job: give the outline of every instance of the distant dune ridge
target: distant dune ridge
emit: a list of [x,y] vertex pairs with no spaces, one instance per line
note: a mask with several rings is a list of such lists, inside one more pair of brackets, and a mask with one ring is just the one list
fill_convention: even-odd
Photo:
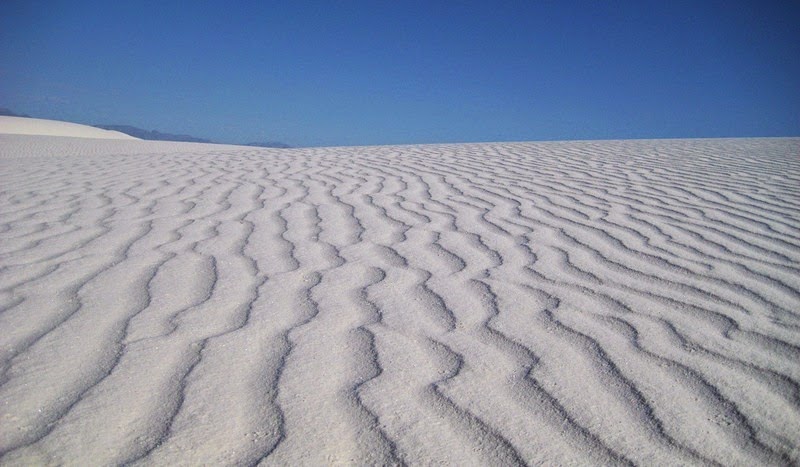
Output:
[[800,165],[799,138],[465,144],[276,150],[190,143],[107,141],[49,136],[0,135],[0,460],[1,464],[314,465],[341,464],[554,465],[787,465],[800,463]]
[[[120,139],[116,136],[112,137],[108,135],[119,133],[138,139],[157,141],[192,142],[201,143],[214,143],[214,141],[189,135],[168,133],[155,130],[147,130],[129,125],[121,125],[103,124],[91,126],[76,124],[75,123],[33,118],[28,115],[17,113],[7,108],[0,107],[0,134],[33,134],[59,136],[86,137]],[[247,146],[276,148],[292,148],[288,144],[277,141],[248,142],[242,145]],[[89,128],[97,128],[114,132],[112,133],[97,133]],[[6,120],[2,117],[16,117],[17,119]],[[18,120],[22,118],[30,120]]]
[[32,118],[28,117],[0,115],[0,134],[44,135],[49,136],[61,136],[102,139],[138,139],[129,135],[116,131],[111,131],[69,122],[50,120]]

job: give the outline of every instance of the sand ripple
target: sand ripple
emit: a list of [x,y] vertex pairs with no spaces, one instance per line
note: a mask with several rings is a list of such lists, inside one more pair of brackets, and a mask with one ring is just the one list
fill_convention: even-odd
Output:
[[311,465],[330,464],[698,464],[751,465],[800,464],[800,139],[767,139],[475,144],[280,150],[169,143],[77,141],[66,138],[2,136],[0,156],[0,459],[4,464]]

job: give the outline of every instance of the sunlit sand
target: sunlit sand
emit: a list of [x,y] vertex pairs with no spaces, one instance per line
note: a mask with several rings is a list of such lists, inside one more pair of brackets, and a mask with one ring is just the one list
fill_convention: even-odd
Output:
[[755,465],[800,463],[800,139],[659,140],[350,147],[279,150],[203,144],[89,139],[111,137],[102,129],[57,132],[50,123],[38,135],[0,134],[0,463],[9,464],[115,465],[135,462],[162,465],[239,465],[414,464],[483,465],[544,464]]

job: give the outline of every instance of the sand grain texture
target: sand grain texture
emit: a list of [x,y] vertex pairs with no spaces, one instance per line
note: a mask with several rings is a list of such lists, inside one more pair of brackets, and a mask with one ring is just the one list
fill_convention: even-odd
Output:
[[520,464],[785,465],[800,461],[800,139],[757,139],[468,144],[278,150],[195,144],[0,135],[0,463],[87,465],[320,465],[334,463],[365,465],[516,465]]

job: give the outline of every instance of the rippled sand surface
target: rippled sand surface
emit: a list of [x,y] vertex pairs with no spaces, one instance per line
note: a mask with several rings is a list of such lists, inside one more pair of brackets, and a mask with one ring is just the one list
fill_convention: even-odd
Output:
[[352,147],[280,150],[211,145],[0,135],[0,463],[193,465],[451,464],[456,465],[575,464],[800,464],[800,139],[675,140]]

